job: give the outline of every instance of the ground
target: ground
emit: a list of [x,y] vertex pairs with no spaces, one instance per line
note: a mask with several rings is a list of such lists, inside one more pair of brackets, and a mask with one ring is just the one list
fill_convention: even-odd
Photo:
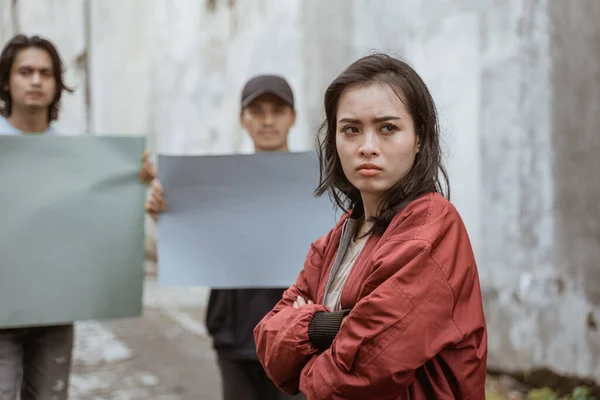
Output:
[[201,288],[159,288],[154,279],[148,279],[146,284],[143,315],[139,318],[99,322],[93,321],[81,322],[76,325],[76,342],[70,392],[72,399],[91,400],[109,399],[122,400],[161,399],[165,400],[212,399],[218,400],[220,396],[220,383],[210,342],[203,323],[208,290]]

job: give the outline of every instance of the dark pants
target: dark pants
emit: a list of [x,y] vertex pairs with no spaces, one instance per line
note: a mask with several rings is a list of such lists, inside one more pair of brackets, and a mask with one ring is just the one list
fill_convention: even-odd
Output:
[[259,361],[247,360],[231,360],[219,359],[218,363],[220,368],[222,385],[223,400],[275,400],[298,399],[305,399],[304,395],[291,396],[279,390],[267,376],[262,367]]
[[66,400],[68,396],[69,377],[71,365],[74,331],[73,325],[28,328],[0,329],[0,400],[16,400],[20,391],[20,400]]

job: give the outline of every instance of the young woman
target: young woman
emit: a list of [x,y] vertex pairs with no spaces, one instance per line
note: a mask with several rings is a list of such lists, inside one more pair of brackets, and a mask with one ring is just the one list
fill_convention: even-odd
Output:
[[417,73],[404,62],[383,54],[374,54],[358,60],[332,82],[324,98],[326,117],[320,142],[321,180],[316,194],[329,193],[346,213],[331,231],[311,245],[304,267],[296,281],[284,294],[283,298],[255,329],[258,356],[269,376],[278,387],[291,394],[301,391],[310,399],[485,399],[487,335],[477,268],[467,232],[457,211],[444,195],[449,189],[447,175],[442,164],[436,108],[427,87]]

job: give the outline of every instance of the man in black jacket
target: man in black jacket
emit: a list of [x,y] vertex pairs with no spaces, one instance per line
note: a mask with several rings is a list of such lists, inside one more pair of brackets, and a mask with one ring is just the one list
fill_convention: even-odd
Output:
[[[260,289],[215,289],[211,290],[207,311],[206,321],[207,329],[213,340],[213,345],[218,357],[224,400],[252,400],[289,399],[293,397],[282,392],[270,381],[257,358],[253,330],[260,321],[278,302],[286,288]],[[277,151],[288,151],[288,135],[296,120],[293,91],[285,79],[275,75],[259,75],[249,80],[242,89],[240,123],[251,137],[256,152]],[[160,185],[156,181],[151,195],[146,205],[146,210],[155,220],[164,207]],[[153,168],[146,160],[147,168],[153,174]],[[301,394],[293,398],[304,398]]]

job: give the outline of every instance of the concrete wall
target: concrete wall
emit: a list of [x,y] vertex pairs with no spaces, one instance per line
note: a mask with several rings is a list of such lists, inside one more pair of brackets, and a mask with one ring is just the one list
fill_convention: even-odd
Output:
[[[561,289],[557,300],[558,306],[547,309],[540,317],[540,322],[546,329],[544,336],[548,356],[564,369],[576,367],[578,374],[590,369],[600,381],[600,187],[598,175],[600,171],[600,41],[600,2],[592,0],[577,1],[578,7],[573,7],[563,2],[552,2],[549,11],[553,25],[551,30],[552,50],[552,101],[551,105],[553,158],[552,165],[555,199],[554,261]],[[565,335],[573,337],[568,346],[559,346]],[[562,332],[558,337],[551,335],[552,331]]]
[[596,271],[600,257],[600,191],[596,176],[600,171],[600,120],[600,3],[596,0],[454,0],[215,0],[18,0],[12,8],[7,0],[0,3],[0,39],[5,40],[16,30],[47,35],[57,43],[68,65],[67,80],[78,89],[74,96],[66,96],[60,129],[69,132],[148,134],[151,148],[168,153],[223,153],[251,151],[251,145],[238,123],[240,89],[245,80],[257,73],[280,73],[289,78],[297,97],[299,121],[290,138],[293,151],[311,148],[322,114],[322,93],[329,82],[349,63],[372,50],[383,50],[405,58],[421,73],[434,95],[440,112],[454,201],[466,222],[478,259],[490,333],[490,367],[514,371],[547,366],[557,372],[600,379],[600,286]]
[[513,369],[548,363],[539,334],[544,329],[536,322],[538,309],[547,305],[555,296],[552,281],[555,275],[552,253],[554,225],[553,210],[553,183],[551,175],[550,104],[551,100],[548,1],[515,0],[508,2],[495,13],[489,12],[486,17],[487,32],[483,49],[487,59],[480,74],[484,95],[481,119],[482,159],[481,167],[482,213],[482,252],[479,260],[489,326],[494,332],[494,340],[490,340],[490,359],[492,365]]

